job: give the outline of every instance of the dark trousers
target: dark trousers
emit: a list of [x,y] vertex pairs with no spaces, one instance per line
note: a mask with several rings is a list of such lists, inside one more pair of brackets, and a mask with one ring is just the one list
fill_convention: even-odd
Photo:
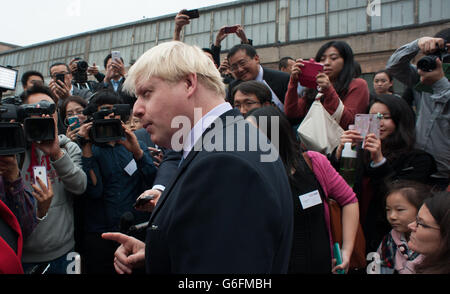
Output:
[[115,274],[116,272],[114,266],[114,254],[116,250],[120,245],[116,242],[108,240],[101,239],[101,233],[85,233],[83,245],[84,249],[83,255],[81,256],[82,260],[82,273],[89,274]]

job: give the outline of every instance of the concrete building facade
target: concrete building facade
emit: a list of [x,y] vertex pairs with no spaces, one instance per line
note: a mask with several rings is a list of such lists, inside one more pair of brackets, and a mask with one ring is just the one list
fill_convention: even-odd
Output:
[[[383,68],[388,58],[396,48],[421,36],[432,36],[439,30],[450,26],[450,1],[446,0],[260,0],[242,0],[200,9],[200,17],[191,21],[190,25],[186,26],[182,34],[182,41],[202,47],[209,47],[221,26],[240,24],[244,26],[247,37],[252,39],[263,64],[268,67],[277,68],[278,60],[286,55],[295,58],[312,58],[320,46],[327,41],[337,39],[347,41],[354,50],[356,59],[361,65],[365,78],[369,80],[373,72]],[[90,64],[95,63],[103,70],[103,59],[113,50],[119,50],[127,66],[134,61],[144,52],[157,44],[172,40],[175,14],[158,17],[93,31],[33,45],[0,52],[0,65],[10,65],[19,70],[19,75],[28,70],[39,70],[49,80],[48,66],[56,62],[68,62],[75,57],[81,57]],[[230,35],[222,43],[222,59],[231,47],[241,41],[234,35]],[[20,82],[15,92],[22,92]]]

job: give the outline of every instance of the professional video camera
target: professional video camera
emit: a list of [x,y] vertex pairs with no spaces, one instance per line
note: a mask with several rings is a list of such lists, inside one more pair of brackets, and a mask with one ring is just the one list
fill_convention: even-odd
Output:
[[25,152],[26,148],[26,143],[23,129],[20,123],[16,122],[9,122],[12,120],[17,120],[18,117],[17,112],[17,105],[11,105],[5,104],[0,106],[0,155],[12,155]]
[[25,136],[28,141],[40,142],[43,141],[50,141],[55,139],[55,123],[53,117],[30,117],[36,115],[40,115],[45,114],[52,115],[55,111],[56,107],[54,103],[44,100],[43,100],[35,104],[26,104],[19,106],[17,111],[18,121],[23,123],[25,132]]
[[95,105],[89,105],[83,112],[83,114],[89,116],[88,120],[85,123],[93,121],[93,125],[90,131],[89,135],[91,139],[94,143],[99,144],[125,139],[125,135],[124,131],[122,127],[122,121],[119,119],[104,119],[104,117],[112,113],[116,115],[120,115],[122,119],[123,119],[130,114],[131,108],[129,104],[115,104],[112,108],[102,107],[98,112]]
[[73,73],[73,79],[76,84],[83,84],[87,83],[88,79],[87,72],[89,66],[87,62],[78,57],[76,58],[75,58],[77,66],[77,70],[74,72]]
[[447,42],[448,41],[444,40],[444,47],[443,49],[439,48],[433,53],[425,56],[420,59],[417,64],[417,68],[422,70],[423,71],[430,72],[436,69],[437,65],[436,62],[436,58],[439,58],[442,62],[449,57],[450,57],[450,52],[449,54],[448,49],[446,46]]

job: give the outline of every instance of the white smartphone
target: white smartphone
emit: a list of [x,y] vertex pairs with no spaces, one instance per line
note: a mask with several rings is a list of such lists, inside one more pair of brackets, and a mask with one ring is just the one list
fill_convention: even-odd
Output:
[[120,51],[112,51],[111,53],[111,57],[114,61],[114,59],[120,60]]
[[46,167],[44,166],[34,166],[33,168],[34,182],[37,186],[39,184],[37,180],[37,178],[41,179],[41,180],[45,185],[47,189],[48,187],[47,176]]

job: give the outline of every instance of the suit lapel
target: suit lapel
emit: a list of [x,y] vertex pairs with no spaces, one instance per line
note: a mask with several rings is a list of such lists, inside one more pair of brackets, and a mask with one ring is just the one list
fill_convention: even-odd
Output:
[[[178,168],[176,173],[165,189],[157,203],[157,204],[151,215],[149,223],[151,224],[154,218],[169,196],[171,191],[180,177],[188,167],[191,161],[196,157],[199,152],[194,150],[203,150],[203,139],[206,134],[214,128],[208,127],[203,133],[201,139],[197,141],[192,151],[191,150]],[[221,120],[224,130],[226,126],[226,116],[232,116],[237,117],[235,116],[241,115],[239,111],[235,109],[233,109],[224,113],[214,121]],[[214,122],[210,125],[215,125]]]

